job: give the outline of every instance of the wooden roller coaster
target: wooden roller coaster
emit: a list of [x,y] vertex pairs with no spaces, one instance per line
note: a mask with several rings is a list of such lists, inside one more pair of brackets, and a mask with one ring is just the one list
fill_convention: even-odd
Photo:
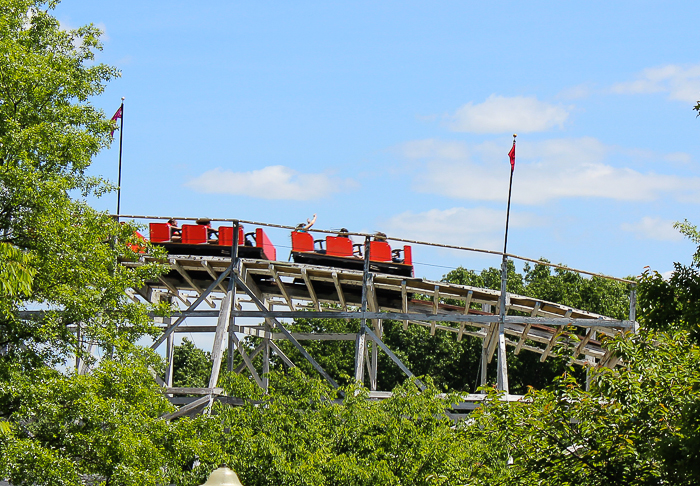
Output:
[[[162,384],[174,403],[183,405],[172,417],[190,414],[210,405],[214,399],[234,403],[235,399],[222,396],[223,391],[217,385],[224,349],[228,348],[227,370],[249,373],[259,386],[266,389],[271,352],[289,366],[295,366],[276,343],[287,339],[332,386],[337,386],[335,379],[321,367],[301,343],[310,340],[355,340],[355,378],[361,382],[368,378],[371,398],[387,397],[388,392],[377,390],[378,352],[383,351],[409,378],[415,376],[382,340],[382,321],[388,319],[403,322],[403,326],[424,326],[431,332],[452,332],[458,341],[466,337],[482,339],[480,383],[485,385],[487,365],[497,358],[498,382],[507,399],[515,400],[520,397],[508,395],[506,346],[512,346],[516,354],[522,351],[538,353],[541,361],[558,354],[557,344],[567,344],[573,351],[570,359],[574,364],[614,367],[617,359],[601,345],[600,337],[635,330],[635,290],[630,294],[630,320],[618,320],[555,303],[493,290],[415,278],[403,269],[411,260],[399,262],[399,271],[387,271],[398,265],[390,260],[381,265],[373,260],[372,235],[353,233],[365,240],[350,264],[333,264],[337,257],[323,253],[316,255],[313,247],[293,263],[264,257],[271,252],[269,239],[258,229],[256,236],[260,252],[246,245],[241,226],[246,221],[226,220],[233,224],[224,245],[218,245],[214,255],[200,245],[193,251],[190,245],[168,244],[170,272],[132,292],[131,298],[155,302],[167,300],[178,308],[168,319],[159,319],[164,333],[151,345],[154,350],[164,344],[168,366]],[[211,376],[207,388],[174,388],[172,384],[174,333],[214,333]],[[290,318],[316,319],[321,318],[359,319],[359,327],[355,333],[291,333],[281,320]],[[242,346],[241,335],[261,337],[261,343],[250,353]],[[471,409],[483,399],[483,395],[466,394],[463,409]],[[142,253],[137,261],[123,261],[124,266],[139,266],[153,260],[151,256]],[[201,317],[216,318],[216,324],[189,324],[186,320]],[[234,368],[234,352],[239,352],[244,364]],[[262,353],[262,368],[256,368],[252,359]],[[404,247],[406,258],[410,258],[410,247]],[[503,301],[506,305],[503,313],[499,307]]]

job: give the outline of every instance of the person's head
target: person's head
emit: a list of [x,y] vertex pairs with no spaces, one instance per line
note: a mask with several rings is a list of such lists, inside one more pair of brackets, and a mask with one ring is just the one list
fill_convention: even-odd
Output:
[[347,228],[341,228],[339,231],[338,236],[348,238],[349,236],[349,232]]
[[377,232],[376,234],[375,232],[374,240],[377,241],[386,241],[387,236],[385,233],[381,232]]
[[177,221],[173,218],[170,218],[167,222],[170,226],[177,227],[178,225]]
[[204,225],[206,226],[210,225],[211,221],[209,218],[200,218],[196,220],[196,224],[200,225]]

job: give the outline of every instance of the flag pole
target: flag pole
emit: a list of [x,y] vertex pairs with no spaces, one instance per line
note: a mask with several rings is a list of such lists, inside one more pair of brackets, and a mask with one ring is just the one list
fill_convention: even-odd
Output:
[[507,244],[510,208],[511,203],[512,185],[515,162],[515,150],[517,134],[513,134],[513,146],[509,153],[511,168],[507,206],[504,245],[501,270],[501,293],[499,301],[499,322],[498,345],[498,363],[497,386],[498,390],[508,393],[509,389],[506,358],[505,327],[505,319],[507,299],[507,293],[506,289],[507,279]]
[[120,210],[121,188],[122,162],[123,133],[123,110],[125,97],[121,97],[120,114],[120,130],[119,153],[118,180],[117,208],[117,221],[119,221]]

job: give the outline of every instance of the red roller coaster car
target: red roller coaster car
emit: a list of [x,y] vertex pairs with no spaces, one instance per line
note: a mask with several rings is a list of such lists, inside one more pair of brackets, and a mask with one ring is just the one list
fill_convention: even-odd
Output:
[[[213,230],[209,224],[184,224],[180,227],[166,223],[149,223],[151,242],[164,247],[170,254],[187,255],[231,256],[234,226],[221,226]],[[315,240],[310,233],[295,230],[291,232],[292,246],[292,257],[294,262],[331,267],[362,270],[364,265],[362,250],[364,245],[356,244],[347,236],[328,236],[323,240]],[[373,272],[412,277],[413,271],[411,246],[407,245],[400,249],[392,249],[388,242],[375,240],[370,242],[370,270]],[[238,227],[238,251],[241,258],[276,260],[276,249],[262,228],[258,228],[253,232],[245,233],[242,225]]]

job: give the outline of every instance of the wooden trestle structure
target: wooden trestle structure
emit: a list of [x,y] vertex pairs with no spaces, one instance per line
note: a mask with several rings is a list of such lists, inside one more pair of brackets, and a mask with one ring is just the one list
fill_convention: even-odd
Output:
[[[372,398],[387,397],[389,392],[377,391],[378,352],[383,351],[409,378],[414,375],[383,342],[382,321],[386,319],[402,321],[405,329],[411,324],[428,328],[431,332],[453,332],[459,341],[466,336],[483,339],[480,383],[485,385],[487,365],[497,356],[497,369],[508,400],[519,398],[508,394],[505,346],[514,347],[516,355],[522,351],[538,353],[541,361],[556,355],[558,343],[568,343],[573,350],[572,363],[614,367],[617,359],[601,346],[600,337],[635,329],[635,296],[632,290],[629,320],[617,320],[552,302],[511,294],[505,296],[505,317],[499,316],[500,291],[421,279],[373,273],[368,256],[369,237],[365,237],[364,271],[332,268],[303,264],[239,258],[237,240],[231,247],[231,257],[184,255],[169,255],[170,273],[134,291],[131,298],[178,303],[180,310],[167,319],[159,318],[164,330],[151,346],[154,350],[165,344],[168,367],[161,382],[172,402],[183,406],[173,416],[195,413],[211,404],[214,399],[236,404],[236,398],[222,396],[223,390],[217,387],[224,349],[228,348],[227,370],[248,372],[260,387],[266,389],[271,352],[277,354],[286,365],[295,366],[276,343],[287,339],[333,387],[337,383],[303,347],[302,342],[309,340],[351,340],[356,343],[355,378],[362,382],[368,377]],[[174,332],[214,333],[212,352],[213,367],[207,388],[176,388],[172,387]],[[356,333],[291,333],[280,318],[328,318],[359,319],[361,323]],[[250,335],[262,338],[261,342],[250,354],[242,345],[239,335]],[[216,317],[217,325],[185,324],[185,319]],[[470,409],[483,399],[483,395],[468,394],[461,408]],[[152,259],[143,254],[137,262],[121,262],[127,266],[140,266]],[[244,363],[234,369],[233,352],[239,352]],[[262,352],[262,369],[254,367],[253,360]],[[258,318],[257,324],[241,323],[241,318]],[[447,299],[460,305],[443,303]]]

